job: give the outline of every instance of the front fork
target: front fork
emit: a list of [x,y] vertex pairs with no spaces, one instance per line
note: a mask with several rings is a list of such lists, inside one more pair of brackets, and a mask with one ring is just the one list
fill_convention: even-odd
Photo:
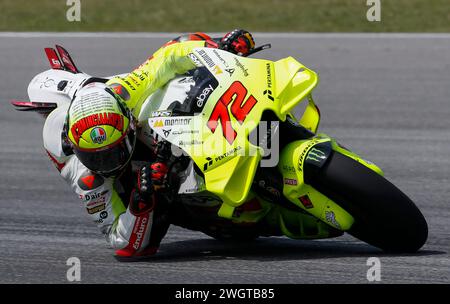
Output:
[[305,211],[329,225],[341,231],[346,231],[350,229],[354,222],[354,218],[346,211],[335,202],[321,193],[310,185],[306,184],[304,178],[304,173],[305,165],[318,167],[319,169],[326,164],[331,154],[337,152],[352,158],[378,173],[382,175],[382,171],[374,164],[364,160],[354,153],[341,147],[331,138],[324,134],[320,134],[310,139],[294,141],[285,146],[282,151],[280,156],[279,169],[283,176],[283,194],[288,200]]

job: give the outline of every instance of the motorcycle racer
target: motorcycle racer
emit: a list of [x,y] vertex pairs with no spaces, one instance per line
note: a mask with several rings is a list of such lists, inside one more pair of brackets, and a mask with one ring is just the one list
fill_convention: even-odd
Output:
[[131,174],[130,160],[138,149],[134,147],[140,144],[137,139],[138,125],[137,119],[143,100],[178,74],[182,74],[196,67],[189,55],[195,47],[216,47],[244,56],[254,48],[255,44],[250,33],[243,30],[235,30],[228,33],[221,39],[213,39],[202,32],[179,37],[167,43],[136,69],[127,75],[114,77],[105,83],[94,78],[86,81],[76,93],[70,106],[60,107],[51,113],[46,120],[43,132],[45,150],[65,180],[79,196],[92,219],[98,226],[117,256],[123,258],[145,257],[155,253],[170,224],[167,205],[163,203],[158,193],[159,189],[164,188],[163,182],[168,170],[165,160],[168,156],[163,146],[159,145],[155,151],[151,151],[153,162],[138,169],[134,183],[129,187],[132,191],[120,191],[126,188],[120,180],[122,176]]

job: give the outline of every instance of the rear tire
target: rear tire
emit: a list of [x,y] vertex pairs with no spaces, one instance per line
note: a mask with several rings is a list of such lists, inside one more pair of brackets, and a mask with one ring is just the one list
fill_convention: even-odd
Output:
[[348,233],[363,241],[386,251],[397,252],[415,252],[423,246],[428,237],[428,229],[426,221],[419,209],[403,192],[383,177],[356,161],[338,152],[333,152],[324,167],[317,171],[311,168],[305,168],[305,181],[337,203],[354,217],[355,221]]

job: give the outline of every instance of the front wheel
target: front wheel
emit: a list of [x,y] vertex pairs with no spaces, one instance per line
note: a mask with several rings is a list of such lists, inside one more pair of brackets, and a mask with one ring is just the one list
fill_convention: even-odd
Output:
[[305,169],[305,181],[337,203],[354,217],[355,221],[348,233],[361,240],[386,251],[401,252],[415,252],[423,246],[428,237],[428,229],[426,221],[419,209],[403,192],[383,177],[356,161],[338,152],[333,152],[324,167],[317,171]]

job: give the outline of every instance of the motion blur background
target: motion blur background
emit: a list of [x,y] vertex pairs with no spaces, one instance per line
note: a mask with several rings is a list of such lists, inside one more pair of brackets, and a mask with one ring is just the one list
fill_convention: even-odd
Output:
[[0,31],[141,31],[145,32],[226,31],[237,26],[253,31],[276,32],[422,32],[450,32],[450,0],[381,0],[382,14],[382,22],[368,22],[366,18],[368,7],[367,2],[379,2],[370,0],[208,0],[81,0],[81,22],[67,22],[66,13],[68,7],[65,3],[73,4],[77,0],[0,0],[0,7]]

